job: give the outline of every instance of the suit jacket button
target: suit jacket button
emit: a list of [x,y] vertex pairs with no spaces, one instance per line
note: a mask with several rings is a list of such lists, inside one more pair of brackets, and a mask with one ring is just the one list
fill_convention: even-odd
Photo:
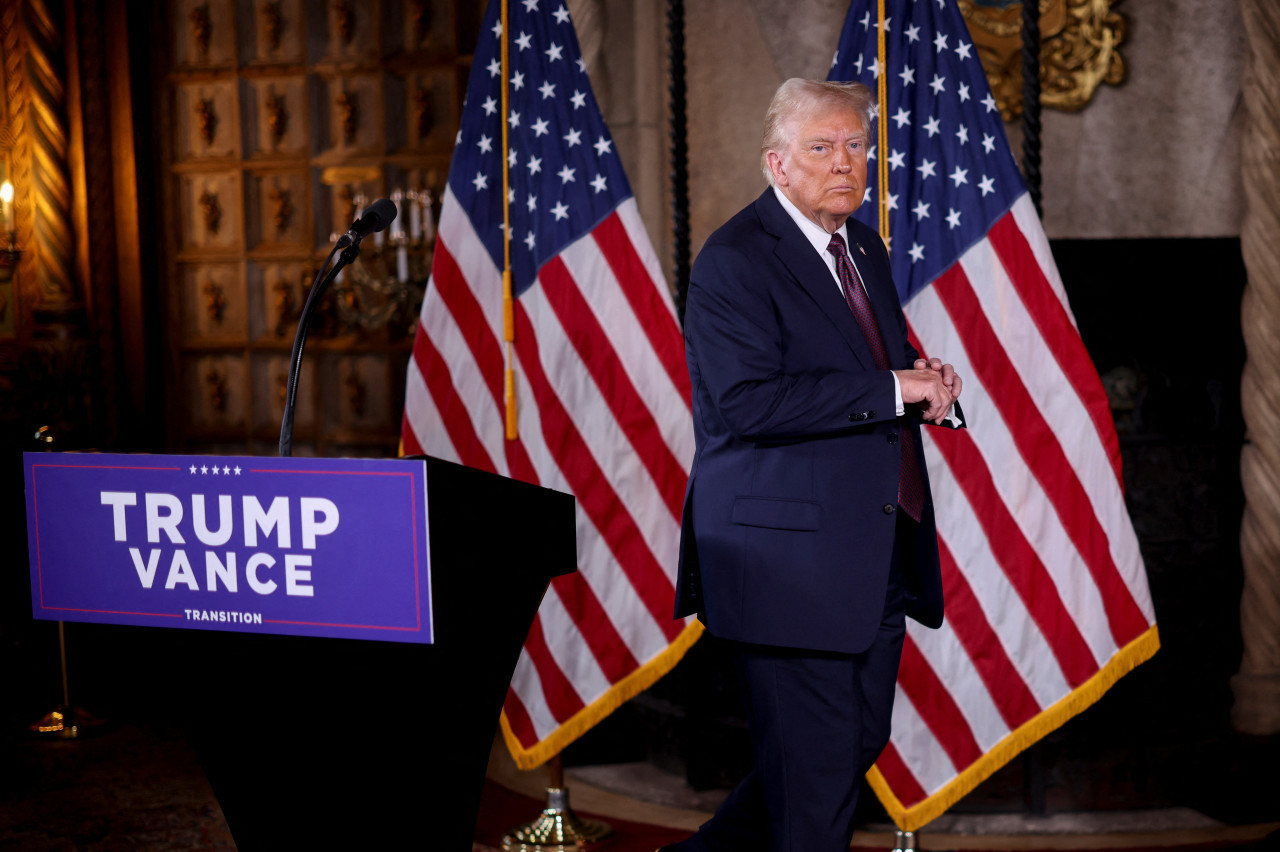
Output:
[[888,443],[892,445],[897,443],[898,439],[898,436],[896,432],[890,432],[887,436]]
[[883,506],[883,510],[886,515],[891,515],[895,512],[895,508],[896,508],[894,504],[886,504]]

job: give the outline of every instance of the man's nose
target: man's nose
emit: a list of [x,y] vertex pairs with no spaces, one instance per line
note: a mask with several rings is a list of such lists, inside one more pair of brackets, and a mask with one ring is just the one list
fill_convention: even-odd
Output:
[[838,150],[833,163],[833,171],[841,174],[848,173],[852,167],[852,159],[850,154],[846,151],[842,150]]

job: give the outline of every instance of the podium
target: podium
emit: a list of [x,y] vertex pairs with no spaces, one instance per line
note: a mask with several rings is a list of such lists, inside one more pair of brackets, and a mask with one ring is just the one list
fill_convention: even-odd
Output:
[[504,698],[520,650],[551,577],[577,570],[573,496],[427,457],[428,514],[435,635],[431,645],[226,632],[163,631],[168,656],[181,661],[174,686],[193,746],[217,797],[240,852],[310,848],[471,850],[488,758]]

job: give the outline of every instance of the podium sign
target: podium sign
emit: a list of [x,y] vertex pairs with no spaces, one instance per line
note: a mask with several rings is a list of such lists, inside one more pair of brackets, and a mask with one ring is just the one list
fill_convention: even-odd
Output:
[[390,460],[28,453],[24,454],[33,616],[38,619],[425,643],[433,642],[428,538],[426,464],[421,460]]

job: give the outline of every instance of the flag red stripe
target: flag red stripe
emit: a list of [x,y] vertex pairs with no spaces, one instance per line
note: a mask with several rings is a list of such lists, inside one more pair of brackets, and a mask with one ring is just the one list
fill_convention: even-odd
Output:
[[548,447],[572,491],[578,497],[578,504],[598,530],[644,605],[669,641],[673,640],[684,626],[672,618],[673,586],[647,546],[627,506],[614,491],[592,456],[584,440],[558,399],[541,367],[536,334],[523,306],[518,299],[515,306],[516,345],[525,378],[537,402]]
[[420,455],[424,454],[423,448],[417,437],[407,409],[402,416],[402,439],[403,451],[405,455]]
[[1098,587],[1115,644],[1120,648],[1147,629],[1147,621],[1128,590],[1112,557],[1109,541],[1085,489],[1057,439],[1031,397],[1021,377],[992,328],[961,266],[956,263],[934,282],[935,291],[970,353],[972,367],[986,388],[994,389],[990,397],[999,409],[1018,450],[1042,488]]
[[497,471],[493,461],[479,439],[473,422],[455,387],[452,383],[440,354],[427,334],[417,334],[415,338],[413,356],[429,392],[434,400],[449,438],[462,464],[489,471]]
[[593,656],[610,682],[616,683],[639,667],[639,663],[632,654],[592,588],[586,581],[581,571],[552,578],[552,584]]
[[538,674],[549,710],[557,722],[563,722],[582,710],[584,706],[577,692],[552,655],[543,632],[541,614],[536,614],[525,641],[524,648]]
[[687,406],[691,407],[691,387],[680,330],[667,303],[663,299],[638,254],[616,210],[596,227],[592,235],[631,305],[660,361]]
[[1094,365],[1069,315],[1046,277],[1025,237],[1017,225],[1014,215],[1011,211],[996,222],[988,233],[988,238],[1019,297],[1035,323],[1043,340],[1082,402],[1110,459],[1118,483],[1123,487],[1121,455],[1107,399]]
[[977,761],[984,754],[966,719],[952,696],[908,632],[905,638],[897,683],[956,768],[963,768]]
[[485,380],[494,403],[501,408],[503,404],[503,374],[506,366],[501,343],[486,321],[486,315],[472,288],[472,284],[462,273],[444,241],[438,240],[433,251],[432,285],[448,309],[474,360],[478,371]]
[[1097,663],[1073,620],[1055,591],[1055,584],[995,488],[990,471],[968,432],[963,430],[938,430],[933,435],[935,444],[969,503],[986,537],[993,556],[1043,635],[1069,684],[1074,688],[1082,683],[1096,671]]
[[530,748],[537,743],[539,739],[530,717],[524,705],[513,688],[509,688],[504,701],[503,710],[512,733],[525,748]]
[[543,293],[613,415],[635,452],[650,474],[674,519],[680,519],[687,472],[664,441],[657,424],[614,351],[613,343],[598,321],[559,255],[545,263],[539,274]]
[[875,764],[893,793],[906,809],[924,800],[928,795],[905,763],[892,742],[890,742],[878,758]]
[[1040,712],[1041,708],[1005,650],[982,610],[971,587],[944,541],[939,537],[938,545],[947,613],[947,622],[968,655],[1007,727],[1012,731]]

